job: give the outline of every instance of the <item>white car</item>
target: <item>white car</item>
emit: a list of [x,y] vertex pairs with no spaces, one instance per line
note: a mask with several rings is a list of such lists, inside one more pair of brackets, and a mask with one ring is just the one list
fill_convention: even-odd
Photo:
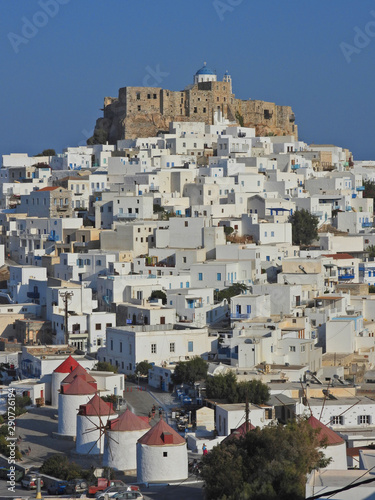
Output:
[[103,491],[97,492],[95,496],[96,500],[105,500],[105,495],[108,495],[108,498],[113,498],[116,494],[121,493],[128,492],[132,491],[130,487],[126,486],[121,486],[115,485],[109,487]]

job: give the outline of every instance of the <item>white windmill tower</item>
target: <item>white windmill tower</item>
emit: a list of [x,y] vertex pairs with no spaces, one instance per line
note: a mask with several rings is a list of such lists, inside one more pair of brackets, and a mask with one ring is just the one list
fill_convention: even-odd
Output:
[[105,434],[108,424],[109,418],[116,418],[117,416],[110,403],[107,403],[96,393],[93,398],[86,404],[80,405],[77,417],[77,427],[76,452],[80,454],[87,454],[95,455],[102,454],[104,449]]

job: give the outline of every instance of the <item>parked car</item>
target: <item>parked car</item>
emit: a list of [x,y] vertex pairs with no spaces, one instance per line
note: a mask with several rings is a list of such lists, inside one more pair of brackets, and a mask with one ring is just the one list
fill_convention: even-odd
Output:
[[68,482],[67,486],[66,491],[67,494],[76,493],[81,493],[85,492],[88,488],[88,483],[83,479],[73,479]]
[[[0,479],[2,479],[9,480],[9,476],[11,472],[9,468],[5,467],[0,467]],[[21,481],[22,478],[24,474],[24,472],[18,469],[17,468],[14,472],[15,481],[17,482]]]
[[66,481],[64,481],[60,480],[62,481],[56,481],[51,484],[48,488],[48,493],[52,495],[66,494],[66,488],[67,490],[68,482]]
[[[121,482],[123,486],[117,484],[111,486],[107,488],[103,491],[100,491],[96,493],[95,498],[98,500],[105,500],[105,495],[108,495],[108,498],[112,498],[116,497],[117,494],[128,492],[139,492],[139,487],[135,485],[130,485],[126,486],[125,484]],[[132,498],[134,497],[130,497],[128,498]],[[133,498],[137,498],[139,497],[135,497]]]
[[123,486],[111,486],[102,491],[96,493],[95,498],[98,500],[105,500],[105,495],[108,495],[108,499],[113,497],[118,493],[126,492],[127,491],[131,491],[129,487]]
[[120,492],[114,495],[112,498],[118,500],[144,500],[144,498],[141,492],[139,491],[128,491],[126,492]]
[[114,486],[122,487],[126,487],[126,485],[123,481],[119,480],[109,480],[105,478],[98,478],[97,480],[97,484],[95,485],[91,485],[89,488],[88,492],[88,496],[95,496],[98,492],[100,493],[102,492],[109,487]]
[[21,484],[23,488],[27,488],[28,490],[37,488],[37,478],[40,478],[41,485],[42,488],[44,484],[43,479],[37,474],[28,474],[24,476],[25,477],[21,480]]

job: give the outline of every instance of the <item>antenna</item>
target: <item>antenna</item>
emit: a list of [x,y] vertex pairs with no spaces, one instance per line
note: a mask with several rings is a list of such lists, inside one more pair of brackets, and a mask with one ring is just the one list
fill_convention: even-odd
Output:
[[65,315],[64,327],[65,331],[64,334],[65,340],[65,344],[69,344],[68,325],[68,304],[71,300],[71,299],[74,294],[74,292],[64,291],[66,292],[59,292],[59,294],[62,299],[64,303]]

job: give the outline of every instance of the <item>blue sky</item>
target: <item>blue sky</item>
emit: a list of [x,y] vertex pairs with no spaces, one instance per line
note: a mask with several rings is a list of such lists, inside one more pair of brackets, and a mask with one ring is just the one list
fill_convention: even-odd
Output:
[[[60,152],[64,147],[85,143],[101,113],[104,96],[117,96],[118,88],[128,85],[141,85],[150,70],[162,72],[160,86],[178,91],[192,82],[193,74],[205,61],[221,76],[227,69],[232,76],[234,92],[238,98],[267,100],[282,105],[291,105],[295,113],[301,139],[309,143],[331,143],[352,149],[355,159],[375,159],[374,126],[375,104],[372,85],[375,78],[375,2],[346,0],[289,0],[285,3],[278,0],[157,0],[17,0],[17,2],[0,2],[1,119],[0,124],[0,154],[23,152],[34,154],[51,147]],[[47,15],[40,4],[52,10]]]

